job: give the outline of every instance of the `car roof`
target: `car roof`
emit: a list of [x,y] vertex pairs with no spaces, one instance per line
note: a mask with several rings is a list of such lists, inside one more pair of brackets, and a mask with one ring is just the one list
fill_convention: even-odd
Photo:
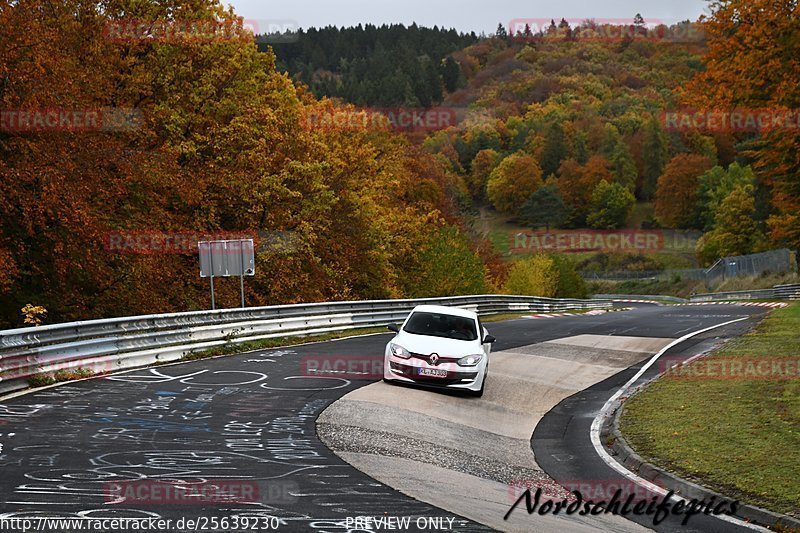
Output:
[[435,305],[420,305],[415,307],[412,312],[430,312],[464,317],[473,319],[477,319],[477,315],[475,312],[461,308]]

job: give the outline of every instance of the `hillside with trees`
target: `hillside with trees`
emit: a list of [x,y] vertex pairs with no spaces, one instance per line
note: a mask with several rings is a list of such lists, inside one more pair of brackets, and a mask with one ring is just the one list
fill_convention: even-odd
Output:
[[[758,241],[765,217],[767,222],[766,233],[770,245],[800,248],[800,111],[800,86],[796,81],[800,75],[800,20],[796,1],[774,2],[759,0],[749,2],[738,0],[714,4],[716,10],[704,25],[709,48],[703,59],[706,68],[679,91],[680,98],[688,105],[709,109],[749,109],[784,118],[784,126],[777,123],[757,134],[740,135],[737,147],[743,161],[752,165],[753,173],[728,167],[728,176],[721,183],[722,191],[732,191],[723,201],[717,193],[714,230],[708,241],[726,251],[730,247],[716,238],[734,229],[724,223],[728,216],[756,221],[756,227],[747,231],[745,244],[731,246],[737,250],[747,246],[747,240]],[[748,35],[747,41],[740,39],[737,35]],[[762,186],[767,188],[766,194],[761,194]]]
[[[510,36],[502,26],[495,35],[454,54],[468,83],[447,96],[443,104],[466,110],[459,127],[432,133],[424,144],[462,180],[466,196],[476,206],[487,205],[500,215],[527,227],[612,229],[630,226],[634,208],[647,214],[638,222],[642,227],[690,229],[707,232],[696,251],[703,265],[723,254],[744,254],[772,247],[798,246],[795,222],[797,187],[775,179],[775,167],[796,176],[796,148],[780,130],[764,137],[757,131],[717,128],[677,128],[664,118],[695,103],[706,109],[728,108],[739,104],[734,92],[720,91],[729,99],[710,100],[708,86],[727,87],[715,77],[733,76],[721,60],[730,61],[729,26],[711,24],[707,39],[677,37],[701,35],[701,25],[686,23],[664,29],[655,36],[644,31],[610,39],[607,35],[621,35],[589,21],[572,28],[565,20],[540,33]],[[747,218],[750,223],[733,226],[740,238],[728,238],[731,220]],[[786,87],[787,95],[780,105],[789,106],[797,89]],[[754,65],[772,58],[752,52]],[[751,95],[752,105],[766,97],[764,93]],[[751,81],[738,81],[751,88]]]
[[[50,321],[208,308],[208,282],[198,277],[196,250],[119,250],[109,246],[109,235],[124,235],[135,244],[142,235],[192,236],[245,235],[257,239],[256,277],[246,284],[248,305],[345,299],[432,296],[510,290],[531,285],[530,272],[540,272],[537,292],[562,295],[586,293],[562,257],[544,257],[508,268],[488,242],[469,232],[464,217],[480,209],[528,228],[691,228],[704,233],[696,252],[702,265],[722,256],[778,247],[800,248],[800,134],[797,129],[712,129],[674,127],[664,113],[681,108],[796,111],[800,103],[798,19],[793,3],[737,0],[716,5],[708,21],[646,30],[640,19],[624,32],[588,21],[576,26],[563,20],[536,34],[527,28],[511,36],[503,26],[491,37],[403,25],[301,30],[296,41],[268,46],[243,28],[241,19],[216,0],[103,2],[24,0],[0,8],[0,109],[20,114],[46,110],[108,112],[123,119],[95,129],[19,129],[4,113],[0,140],[0,323],[18,326],[21,308],[29,304],[46,307]],[[438,105],[454,111],[458,125],[414,136],[361,121],[317,128],[313,118],[338,113],[356,117],[363,106],[427,107]],[[211,35],[116,35],[109,28],[128,20],[188,28],[211,24],[227,30]],[[219,305],[238,305],[238,283],[218,282]],[[615,263],[652,264],[636,257]]]
[[[248,305],[483,292],[489,277],[478,246],[460,228],[448,190],[452,178],[437,160],[399,134],[355,125],[346,131],[308,128],[307,116],[331,111],[333,103],[318,100],[276,69],[273,53],[258,51],[253,35],[243,31],[240,20],[214,0],[105,4],[70,0],[57,3],[29,0],[0,10],[0,38],[5,50],[0,59],[0,109],[64,110],[135,109],[137,120],[122,128],[56,131],[2,127],[0,145],[0,323],[20,325],[20,309],[30,302],[47,308],[49,321],[209,308],[208,280],[199,278],[196,246],[178,250],[109,248],[109,234],[122,235],[136,243],[141,235],[183,236],[220,235],[252,236],[258,248],[255,278],[246,283]],[[108,39],[109,24],[130,19],[169,20],[178,11],[183,19],[227,24],[225,38],[189,35],[185,37]],[[238,281],[219,280],[217,286],[219,306],[238,305]],[[450,256],[462,266],[459,279],[440,268]],[[270,246],[270,236],[291,236],[287,246]]]
[[407,27],[401,24],[385,25],[360,24],[354,27],[342,28],[332,27],[301,29],[286,43],[259,44],[262,49],[272,48],[278,58],[277,69],[290,73],[291,77],[308,85],[315,96],[338,97],[356,105],[426,107],[439,104],[446,93],[456,90],[463,82],[460,69],[451,54],[476,42],[479,38],[473,33],[460,33],[453,29],[419,27],[415,23]]

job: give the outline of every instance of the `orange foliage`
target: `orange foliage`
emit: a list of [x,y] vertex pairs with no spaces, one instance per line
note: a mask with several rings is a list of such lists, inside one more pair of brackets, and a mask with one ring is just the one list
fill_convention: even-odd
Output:
[[532,194],[543,184],[542,177],[542,171],[534,157],[525,154],[517,153],[504,158],[490,174],[486,188],[488,198],[497,210],[506,213],[515,213]]
[[689,228],[698,226],[699,208],[698,201],[699,181],[698,177],[711,168],[712,164],[711,160],[707,157],[695,154],[678,154],[667,164],[662,175],[658,178],[655,207],[655,215],[663,225],[670,227]]
[[[316,102],[312,96],[275,71],[274,55],[258,52],[251,35],[243,31],[218,39],[189,39],[176,44],[148,39],[120,42],[103,35],[105,26],[121,6],[68,1],[26,0],[0,10],[0,110],[134,108],[142,119],[121,131],[0,132],[0,322],[17,323],[19,307],[29,302],[48,307],[51,321],[70,319],[208,308],[208,280],[200,280],[195,253],[117,253],[104,245],[107,232],[227,232],[254,237],[291,234],[290,245],[281,249],[261,248],[257,257],[255,278],[246,282],[248,304],[255,305],[330,299],[402,296],[407,270],[422,243],[452,217],[452,207],[441,191],[451,180],[439,163],[400,136],[364,126],[345,129],[307,127],[306,116],[331,110],[331,101]],[[167,3],[146,2],[123,12],[129,18],[168,20],[172,12],[191,19],[237,20],[215,0],[178,0]],[[238,280],[219,280],[216,286],[219,305],[238,305]]]
[[559,168],[557,185],[564,201],[573,211],[572,215],[573,223],[582,223],[588,213],[592,194],[597,185],[602,181],[613,182],[613,177],[609,163],[603,156],[595,155],[588,159],[585,165],[581,165],[571,158],[562,162]]
[[[703,28],[707,38],[708,50],[704,60],[706,67],[681,93],[685,104],[707,109],[749,108],[797,111],[800,106],[800,40],[798,30],[800,23],[800,9],[796,2],[784,2],[771,0],[734,0],[713,3],[714,10],[711,16],[703,22]],[[778,212],[770,219],[771,239],[774,245],[800,247],[800,136],[796,128],[767,132],[748,154],[755,159],[754,167],[760,176],[773,189],[772,201]]]

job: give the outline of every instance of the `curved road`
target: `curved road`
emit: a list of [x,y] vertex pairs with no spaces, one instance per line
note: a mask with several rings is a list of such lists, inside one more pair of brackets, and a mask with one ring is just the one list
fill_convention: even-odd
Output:
[[[378,482],[343,461],[318,439],[315,424],[318,416],[339,398],[376,380],[372,378],[306,377],[302,362],[304,357],[373,357],[381,352],[390,335],[381,334],[138,370],[65,385],[3,400],[0,406],[0,520],[24,517],[147,517],[211,519],[261,520],[262,531],[279,521],[280,531],[383,531],[396,524],[389,522],[356,522],[356,517],[409,517],[411,530],[449,529],[456,531],[485,531],[491,528],[415,499]],[[725,329],[725,335],[739,334],[767,310],[760,307],[723,306],[642,307],[626,312],[538,320],[522,319],[490,324],[486,327],[499,339],[494,352],[514,350],[537,343],[582,335],[671,339],[708,326],[747,316],[752,318]],[[542,441],[553,452],[559,427],[548,421]],[[568,473],[543,465],[556,479]],[[627,370],[608,381],[615,384],[634,371]],[[435,400],[442,393],[413,391]],[[479,402],[484,400],[458,397],[458,402]],[[534,432],[533,451],[540,454]],[[403,387],[391,387],[403,395]]]

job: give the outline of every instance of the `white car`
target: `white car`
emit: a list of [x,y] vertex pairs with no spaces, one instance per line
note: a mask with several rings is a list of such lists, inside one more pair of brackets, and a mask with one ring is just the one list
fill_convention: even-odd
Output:
[[486,331],[475,312],[443,306],[422,305],[415,307],[401,326],[390,324],[389,329],[398,333],[386,346],[384,364],[384,381],[413,383],[422,385],[464,390],[478,397],[482,396],[488,372],[489,355],[495,338]]

